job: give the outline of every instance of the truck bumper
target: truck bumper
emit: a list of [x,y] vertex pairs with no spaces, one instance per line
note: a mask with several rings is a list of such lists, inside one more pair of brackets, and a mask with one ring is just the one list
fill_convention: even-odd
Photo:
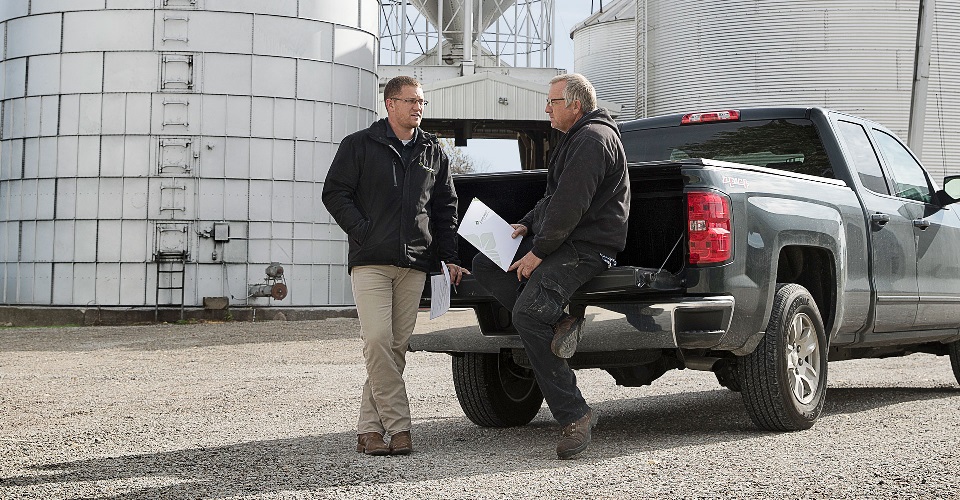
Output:
[[[735,303],[733,296],[671,298],[669,302],[634,302],[610,304],[594,303],[586,311],[586,321],[578,352],[613,352],[627,350],[662,349],[666,348],[707,349],[718,346],[723,335],[729,328]],[[496,353],[503,349],[523,349],[522,343],[518,335],[484,335],[472,329],[461,328],[413,335],[410,340],[410,350],[415,351],[458,353],[468,352],[485,353]]]

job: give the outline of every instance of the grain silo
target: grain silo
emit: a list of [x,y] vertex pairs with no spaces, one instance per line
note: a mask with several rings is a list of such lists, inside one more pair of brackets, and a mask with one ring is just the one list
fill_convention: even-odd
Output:
[[345,237],[319,202],[322,182],[341,138],[375,120],[377,84],[376,63],[379,6],[376,0],[5,0],[0,3],[0,28],[5,36],[0,68],[3,121],[0,137],[0,305],[103,307],[172,310],[201,305],[206,298],[232,305],[321,306],[353,303],[347,278]]
[[[907,139],[921,1],[881,0],[871,2],[800,0],[778,1],[734,0],[625,0],[604,6],[604,14],[595,13],[596,22],[578,25],[572,33],[578,57],[591,52],[598,38],[613,46],[606,50],[636,53],[636,76],[620,78],[615,90],[605,88],[602,92],[623,92],[623,88],[635,89],[637,117],[704,109],[788,104],[824,106],[871,118]],[[955,55],[960,47],[960,0],[937,0],[934,9],[922,159],[938,180],[946,173],[959,173],[960,168],[945,161],[960,154],[960,144],[953,139],[960,130],[960,63]],[[637,26],[631,39],[625,37],[623,22],[608,15],[633,3]],[[604,68],[581,67],[579,58],[576,68],[592,79],[603,77]]]
[[637,0],[618,0],[610,3],[573,27],[570,34],[574,41],[574,67],[578,73],[585,75],[595,87],[598,97],[621,105],[620,121],[638,117],[635,111],[637,61],[642,54],[638,54],[638,47],[634,42],[636,29],[635,12]]

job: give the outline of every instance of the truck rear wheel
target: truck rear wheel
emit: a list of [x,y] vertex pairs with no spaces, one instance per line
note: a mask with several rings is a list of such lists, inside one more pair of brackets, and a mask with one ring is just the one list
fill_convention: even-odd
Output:
[[811,428],[821,414],[824,405],[827,381],[827,341],[822,319],[815,301],[805,288],[796,284],[778,284],[770,320],[763,339],[754,351],[740,360],[739,371],[743,402],[754,424],[764,430],[793,431]]
[[960,382],[960,341],[956,341],[949,344],[949,356],[954,374],[956,379],[959,384]]
[[532,370],[522,367],[515,362],[509,350],[498,354],[478,353],[467,353],[452,357],[452,370],[456,396],[466,416],[477,425],[485,427],[508,427],[525,425],[535,417],[542,405],[543,397]]

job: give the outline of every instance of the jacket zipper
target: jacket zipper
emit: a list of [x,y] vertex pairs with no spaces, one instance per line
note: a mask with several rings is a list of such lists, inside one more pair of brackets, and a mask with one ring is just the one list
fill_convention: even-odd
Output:
[[[393,186],[398,187],[397,175],[396,173],[397,165],[398,167],[396,158],[392,161],[391,168],[392,166]],[[393,145],[388,145],[389,148],[394,152],[396,156],[402,160],[402,155],[395,149]]]

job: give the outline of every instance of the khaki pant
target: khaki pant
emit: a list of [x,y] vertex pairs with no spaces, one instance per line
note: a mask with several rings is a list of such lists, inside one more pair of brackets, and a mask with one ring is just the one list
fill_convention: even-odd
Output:
[[409,339],[415,326],[419,303],[425,282],[426,273],[416,270],[384,265],[354,267],[351,273],[353,292],[360,322],[367,376],[363,389],[358,426],[358,434],[376,432],[390,436],[411,429],[410,411],[403,375]]

